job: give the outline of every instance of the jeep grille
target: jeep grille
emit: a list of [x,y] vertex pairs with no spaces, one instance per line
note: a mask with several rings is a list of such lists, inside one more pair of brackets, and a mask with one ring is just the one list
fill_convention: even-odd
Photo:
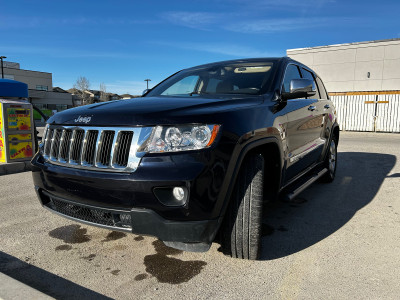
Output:
[[147,127],[141,128],[96,127],[68,126],[62,126],[52,125],[47,127],[44,135],[43,156],[49,163],[74,168],[80,168],[106,171],[129,172],[135,171],[144,153],[135,152],[137,149],[151,133],[151,128]]

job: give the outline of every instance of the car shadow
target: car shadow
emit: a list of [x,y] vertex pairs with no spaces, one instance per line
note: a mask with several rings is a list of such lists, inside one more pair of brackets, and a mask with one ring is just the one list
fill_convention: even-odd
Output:
[[0,251],[0,272],[39,291],[54,298],[59,299],[112,299],[61,277],[23,261],[15,257]]
[[352,152],[339,152],[336,177],[333,183],[327,184],[317,183],[308,188],[291,203],[278,202],[267,209],[263,219],[263,232],[261,260],[271,260],[281,258],[293,254],[316,244],[337,231],[353,217],[357,211],[361,209],[372,201],[376,195],[385,178],[393,176],[387,176],[396,163],[396,157],[388,154]]

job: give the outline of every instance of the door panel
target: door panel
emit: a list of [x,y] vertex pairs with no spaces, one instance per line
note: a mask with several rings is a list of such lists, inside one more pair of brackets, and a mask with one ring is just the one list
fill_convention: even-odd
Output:
[[285,75],[282,84],[282,91],[288,92],[289,85],[291,79],[304,78],[313,80],[318,92],[313,96],[306,99],[298,99],[288,100],[286,106],[283,110],[287,117],[286,130],[286,170],[284,178],[284,183],[288,182],[300,173],[320,160],[326,143],[325,135],[326,117],[326,110],[323,101],[319,100],[326,97],[324,93],[323,98],[315,80],[315,75],[310,71],[291,63],[286,68]]
[[[325,141],[321,134],[325,121],[324,115],[320,113],[320,104],[318,99],[297,99],[295,100],[289,100],[287,104],[287,116],[288,118],[286,131],[287,141],[287,151],[288,155],[287,160],[287,167],[285,179],[286,182],[316,162],[319,158],[322,152]],[[310,110],[309,108],[315,106],[315,110]]]

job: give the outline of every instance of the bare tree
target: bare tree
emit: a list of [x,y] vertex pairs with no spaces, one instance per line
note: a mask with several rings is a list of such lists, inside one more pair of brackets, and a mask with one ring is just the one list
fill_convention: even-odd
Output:
[[78,96],[82,99],[82,104],[84,105],[89,104],[93,101],[92,100],[87,92],[88,90],[89,92],[90,85],[89,80],[85,77],[80,76],[74,85],[74,89],[75,89]]
[[100,101],[107,101],[108,99],[106,89],[106,85],[104,83],[100,83]]

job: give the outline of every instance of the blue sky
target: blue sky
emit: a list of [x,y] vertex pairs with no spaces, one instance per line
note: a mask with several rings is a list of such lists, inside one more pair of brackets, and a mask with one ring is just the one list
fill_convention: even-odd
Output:
[[144,79],[151,78],[150,87],[180,69],[209,62],[239,58],[255,57],[284,56],[287,49],[383,39],[400,38],[400,1],[344,0],[247,0],[125,1],[86,1],[82,0],[57,1],[12,1],[0,0],[0,55],[7,56],[9,61],[20,62],[21,68],[53,73],[53,85],[69,89],[80,75],[89,78],[92,89],[98,89],[101,82],[105,83],[108,92],[139,94],[145,87]]

